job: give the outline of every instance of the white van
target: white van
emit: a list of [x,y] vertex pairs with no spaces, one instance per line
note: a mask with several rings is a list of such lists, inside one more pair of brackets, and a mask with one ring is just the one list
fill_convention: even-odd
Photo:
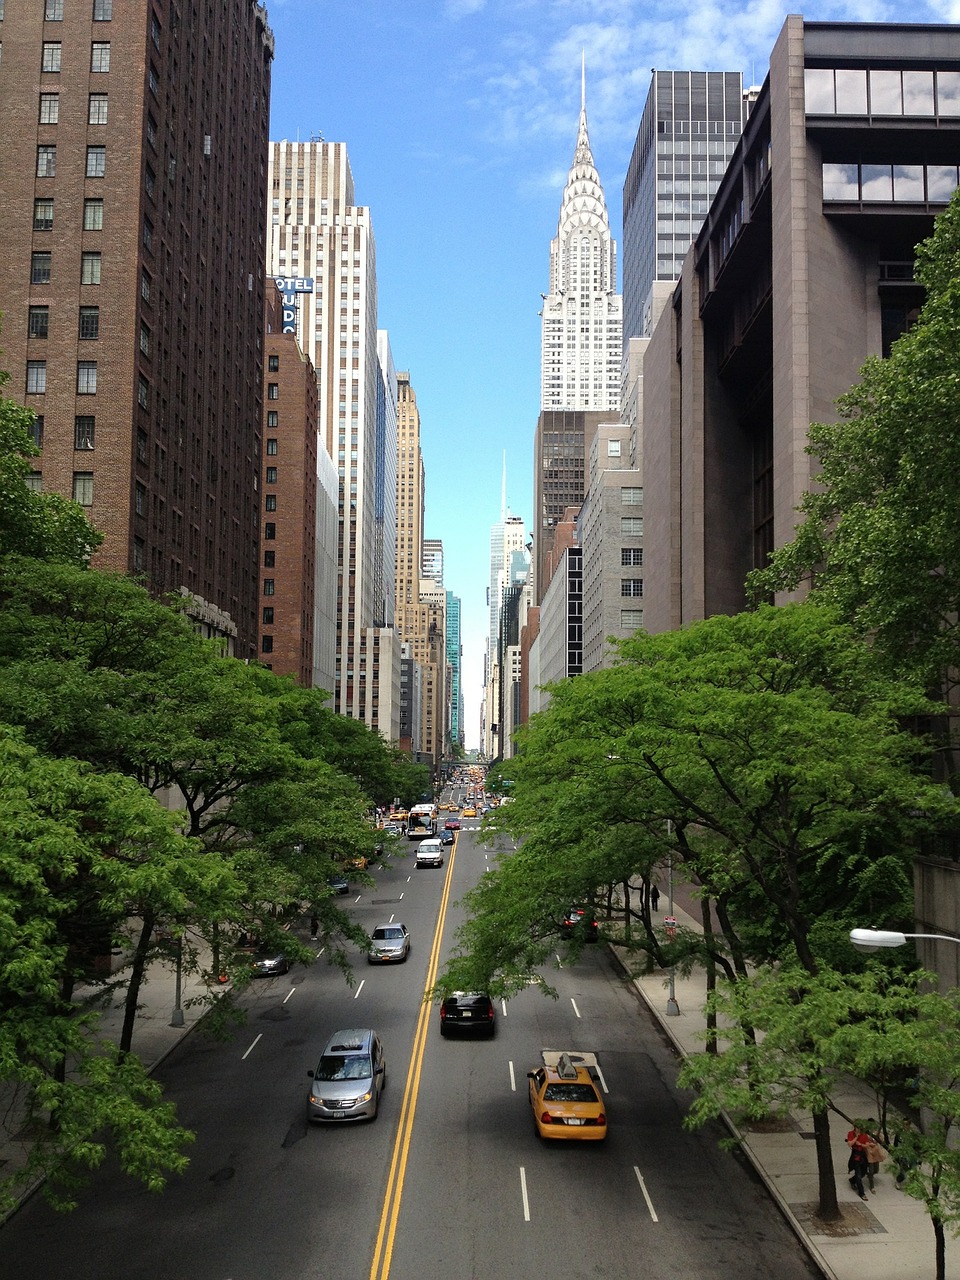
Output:
[[439,867],[443,865],[444,859],[443,847],[439,838],[431,837],[421,841],[418,847],[416,855],[416,868],[428,866]]

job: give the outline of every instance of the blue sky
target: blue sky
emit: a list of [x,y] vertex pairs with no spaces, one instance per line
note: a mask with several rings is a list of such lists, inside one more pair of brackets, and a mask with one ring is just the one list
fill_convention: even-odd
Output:
[[[585,53],[588,121],[594,158],[604,187],[614,236],[621,243],[621,188],[653,69],[742,70],[745,84],[763,82],[768,56],[788,10],[769,0],[680,0],[669,7],[633,0],[267,0],[275,40],[271,139],[323,138],[347,143],[358,203],[370,207],[377,248],[380,327],[389,330],[396,367],[409,371],[420,409],[426,476],[426,536],[444,540],[446,586],[462,599],[467,746],[477,745],[485,631],[490,526],[499,519],[504,453],[509,509],[532,524],[532,443],[539,406],[539,304],[548,283],[549,243],[557,228],[560,195],[573,154],[579,113],[581,49]],[[960,0],[879,3],[855,2],[800,7],[807,20],[960,22]]]

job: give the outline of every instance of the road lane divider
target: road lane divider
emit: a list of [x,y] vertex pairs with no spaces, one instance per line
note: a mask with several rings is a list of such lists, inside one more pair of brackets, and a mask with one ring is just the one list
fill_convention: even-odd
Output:
[[[427,1037],[432,1007],[424,998],[420,1004],[412,1052],[402,1099],[399,1123],[393,1149],[380,1221],[378,1228],[370,1272],[370,1280],[388,1280],[397,1226],[400,1212],[405,1174],[415,1117]],[[428,961],[424,995],[434,986],[438,969],[445,921],[449,905],[456,850],[455,845],[448,860],[434,936]]]
[[297,988],[293,985],[287,995],[283,1000],[282,1004],[286,1004],[291,997],[294,993]]
[[360,981],[360,982],[354,994],[354,1000],[358,997],[363,988],[365,984],[365,979]]
[[526,1183],[525,1168],[521,1165],[520,1170],[521,1193],[524,1221],[530,1222],[530,1214],[529,1201]]
[[634,1171],[639,1183],[640,1187],[648,1208],[652,1221],[658,1223],[659,1219],[654,1208],[651,1198],[647,1190],[645,1182],[637,1166],[634,1166]]
[[509,1060],[509,1073],[512,1092],[516,1092],[516,1078],[513,1060]]
[[242,1056],[242,1061],[246,1059],[255,1047],[262,1037],[263,1033],[259,1033]]
[[571,997],[571,1003],[575,1014],[578,1019],[582,1018],[578,1007],[575,999]]

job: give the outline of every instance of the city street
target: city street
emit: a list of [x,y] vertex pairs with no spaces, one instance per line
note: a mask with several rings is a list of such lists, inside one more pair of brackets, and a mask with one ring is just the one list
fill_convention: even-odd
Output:
[[[436,1008],[421,1005],[425,986],[448,950],[459,913],[455,903],[488,864],[473,821],[467,821],[443,869],[413,871],[411,855],[375,875],[376,889],[364,889],[351,908],[366,926],[399,919],[411,930],[413,949],[406,964],[374,967],[358,955],[353,990],[325,963],[253,984],[248,997],[249,1021],[225,1044],[195,1032],[164,1062],[159,1074],[183,1121],[198,1133],[188,1173],[156,1197],[109,1169],[103,1170],[72,1215],[56,1215],[37,1196],[0,1231],[0,1277],[9,1280],[328,1280],[439,1280],[450,1277],[504,1280],[559,1274],[569,1278],[642,1274],[662,1280],[808,1279],[817,1274],[752,1173],[717,1145],[719,1130],[683,1131],[684,1100],[675,1088],[676,1058],[604,947],[588,948],[580,960],[551,974],[560,996],[553,1002],[530,990],[508,1004],[494,1040],[441,1039]],[[376,1122],[308,1127],[305,1116],[308,1073],[333,1029],[373,1026],[385,1042],[388,1083]],[[533,1131],[525,1072],[539,1063],[540,1048],[593,1050],[598,1057],[611,1131],[605,1143],[543,1143]]]

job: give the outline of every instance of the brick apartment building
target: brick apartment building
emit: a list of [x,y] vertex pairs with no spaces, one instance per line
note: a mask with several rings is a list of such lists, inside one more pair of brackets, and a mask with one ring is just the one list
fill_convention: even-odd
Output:
[[283,301],[279,292],[268,285],[265,304],[264,439],[261,498],[260,611],[260,660],[280,675],[291,675],[305,688],[313,683],[313,660],[318,473],[317,458],[318,385],[312,364],[301,350],[295,334],[282,332]]
[[5,124],[0,142],[0,361],[12,376],[8,391],[36,414],[35,437],[42,448],[31,483],[76,498],[106,537],[96,562],[104,568],[138,573],[156,593],[182,591],[198,599],[196,613],[207,631],[225,636],[240,657],[257,654],[257,483],[260,453],[265,204],[270,76],[274,44],[263,7],[246,0],[176,6],[165,0],[0,0],[0,109]]

